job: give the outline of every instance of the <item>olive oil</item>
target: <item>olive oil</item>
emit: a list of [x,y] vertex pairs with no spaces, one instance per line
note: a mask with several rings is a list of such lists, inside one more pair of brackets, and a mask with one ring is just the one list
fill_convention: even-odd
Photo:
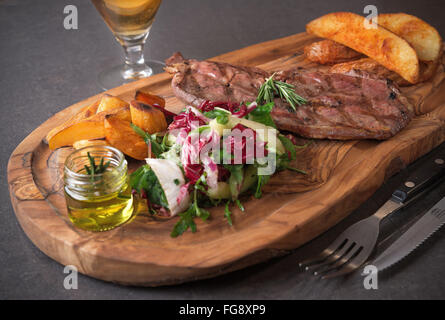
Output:
[[[82,229],[90,231],[105,231],[110,230],[124,223],[130,219],[133,213],[133,197],[129,184],[127,174],[127,163],[122,153],[117,149],[107,146],[92,146],[77,150],[68,157],[65,163],[64,178],[65,186],[64,190],[68,213],[69,218],[74,225]],[[107,163],[106,167],[101,171],[97,171],[103,163]]]
[[106,231],[114,228],[128,221],[133,212],[133,197],[130,188],[126,186],[126,189],[115,194],[99,197],[93,197],[82,200],[77,200],[72,197],[65,190],[65,194],[67,205],[69,218],[73,224],[80,228],[91,231]]

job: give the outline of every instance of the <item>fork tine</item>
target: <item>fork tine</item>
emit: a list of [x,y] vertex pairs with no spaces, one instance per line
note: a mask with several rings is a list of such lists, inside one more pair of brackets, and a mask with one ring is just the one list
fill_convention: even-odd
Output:
[[329,258],[332,255],[339,250],[340,250],[346,245],[347,241],[347,239],[343,237],[339,236],[326,248],[320,253],[316,256],[299,263],[300,268],[305,268],[305,271],[311,265],[318,264],[322,263],[325,259]]
[[321,276],[321,279],[328,279],[341,276],[353,272],[356,268],[353,267],[349,264],[346,265],[346,266],[342,268],[335,272],[331,272],[327,274]]
[[347,257],[350,253],[355,251],[356,243],[354,242],[349,242],[347,246],[345,246],[342,251],[336,254],[332,256],[334,257],[328,261],[327,262],[322,264],[317,268],[312,268],[316,271],[314,271],[314,275],[319,275],[323,273],[325,273],[326,270],[330,270],[331,269],[340,262],[343,261],[344,257]]
[[323,278],[330,274],[334,272],[338,272],[348,266],[351,260],[352,259],[356,257],[362,250],[363,247],[360,246],[356,244],[349,252],[332,264],[323,270],[313,273],[316,275],[321,275],[322,277]]
[[323,276],[322,279],[327,279],[345,275],[354,271],[362,265],[366,260],[368,256],[368,254],[364,252],[363,248],[359,253],[355,255],[346,263],[338,270],[336,272],[332,272]]
[[330,248],[325,248],[319,256],[324,256],[324,258],[320,259],[315,259],[311,263],[304,266],[305,271],[308,271],[312,269],[315,269],[327,263],[331,263],[331,262],[336,260],[338,258],[336,258],[339,254],[341,255],[342,253],[348,245],[348,241],[349,240],[345,239],[344,240],[337,248],[335,248],[332,252]]
[[[348,241],[341,249],[331,255],[321,263],[307,267],[306,266],[306,271],[318,270],[322,269],[331,265],[335,263],[351,250],[355,245],[355,243],[353,242]],[[314,274],[318,273],[315,271]]]

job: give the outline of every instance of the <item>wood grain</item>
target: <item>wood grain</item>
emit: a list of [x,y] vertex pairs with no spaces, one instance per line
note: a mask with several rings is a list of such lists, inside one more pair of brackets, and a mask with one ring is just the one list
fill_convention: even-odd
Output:
[[[222,207],[213,209],[211,220],[206,223],[198,221],[196,234],[189,232],[173,240],[169,235],[176,219],[164,219],[142,213],[133,217],[129,223],[110,231],[99,233],[86,232],[72,226],[67,216],[61,174],[64,159],[71,150],[64,148],[51,152],[44,140],[46,134],[82,108],[98,99],[101,94],[82,101],[61,111],[33,131],[13,152],[8,163],[8,180],[12,204],[21,226],[33,243],[47,255],[64,265],[75,265],[81,273],[103,280],[132,285],[151,286],[173,284],[216,276],[282,255],[312,239],[344,218],[370,196],[388,177],[438,145],[445,140],[445,75],[443,61],[435,78],[429,82],[402,89],[414,103],[418,116],[403,131],[388,141],[314,141],[306,148],[301,150],[294,165],[309,172],[306,176],[287,171],[279,173],[272,178],[262,200],[244,199],[245,214],[234,208],[233,227],[227,225]],[[230,63],[258,66],[270,71],[296,66],[317,67],[303,59],[302,47],[318,39],[303,33],[237,50],[211,59]],[[110,90],[106,93],[118,96],[127,101],[132,99],[136,90],[143,88],[164,96],[169,110],[178,111],[184,107],[173,95],[170,86],[171,76],[164,73]]]

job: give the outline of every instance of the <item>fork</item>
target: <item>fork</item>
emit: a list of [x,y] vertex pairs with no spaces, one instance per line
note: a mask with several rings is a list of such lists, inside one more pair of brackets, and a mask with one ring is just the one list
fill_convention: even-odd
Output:
[[380,230],[380,222],[390,214],[399,210],[427,192],[432,189],[445,177],[445,167],[444,162],[445,154],[440,154],[438,158],[434,154],[421,163],[422,165],[410,173],[407,179],[392,194],[390,199],[382,206],[377,210],[375,214],[354,224],[347,229],[339,236],[325,249],[317,256],[299,263],[300,267],[324,279],[345,275],[359,268],[369,257],[373,251],[377,242]]

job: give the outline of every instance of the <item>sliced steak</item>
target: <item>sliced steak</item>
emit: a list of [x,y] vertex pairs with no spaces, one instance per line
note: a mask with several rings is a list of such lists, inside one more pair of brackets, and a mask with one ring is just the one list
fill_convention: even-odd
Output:
[[394,135],[407,125],[413,116],[413,110],[409,102],[392,82],[382,78],[377,78],[370,74],[362,73],[356,76],[317,72],[304,72],[294,69],[277,73],[276,79],[295,85],[295,91],[308,100],[307,104],[300,106],[295,111],[282,104],[277,104],[272,111],[272,116],[278,128],[300,134],[305,137],[337,139],[341,140],[356,139],[386,139]]
[[259,89],[265,79],[269,74],[262,69],[251,67],[235,66],[225,63],[208,61],[186,60],[178,53],[176,53],[166,61],[166,71],[174,74],[172,81],[172,88],[176,96],[185,103],[195,106],[197,106],[206,100],[239,102],[255,100]]
[[[386,139],[394,135],[408,124],[413,115],[411,106],[392,82],[364,73],[356,76],[318,72],[311,72],[298,69],[277,72],[275,79],[289,83],[295,86],[295,91],[301,96],[308,100],[308,103],[298,107],[295,112],[285,101],[275,98],[275,106],[272,112],[272,116],[279,130],[286,130],[310,138],[323,138],[344,140],[353,139]],[[186,60],[177,52],[172,58],[168,59],[166,70],[174,75],[172,82],[172,87],[175,94],[179,99],[188,104],[197,106],[206,100],[217,101],[243,102],[255,100],[260,86],[270,74],[258,68],[235,66],[225,63],[208,61]]]

